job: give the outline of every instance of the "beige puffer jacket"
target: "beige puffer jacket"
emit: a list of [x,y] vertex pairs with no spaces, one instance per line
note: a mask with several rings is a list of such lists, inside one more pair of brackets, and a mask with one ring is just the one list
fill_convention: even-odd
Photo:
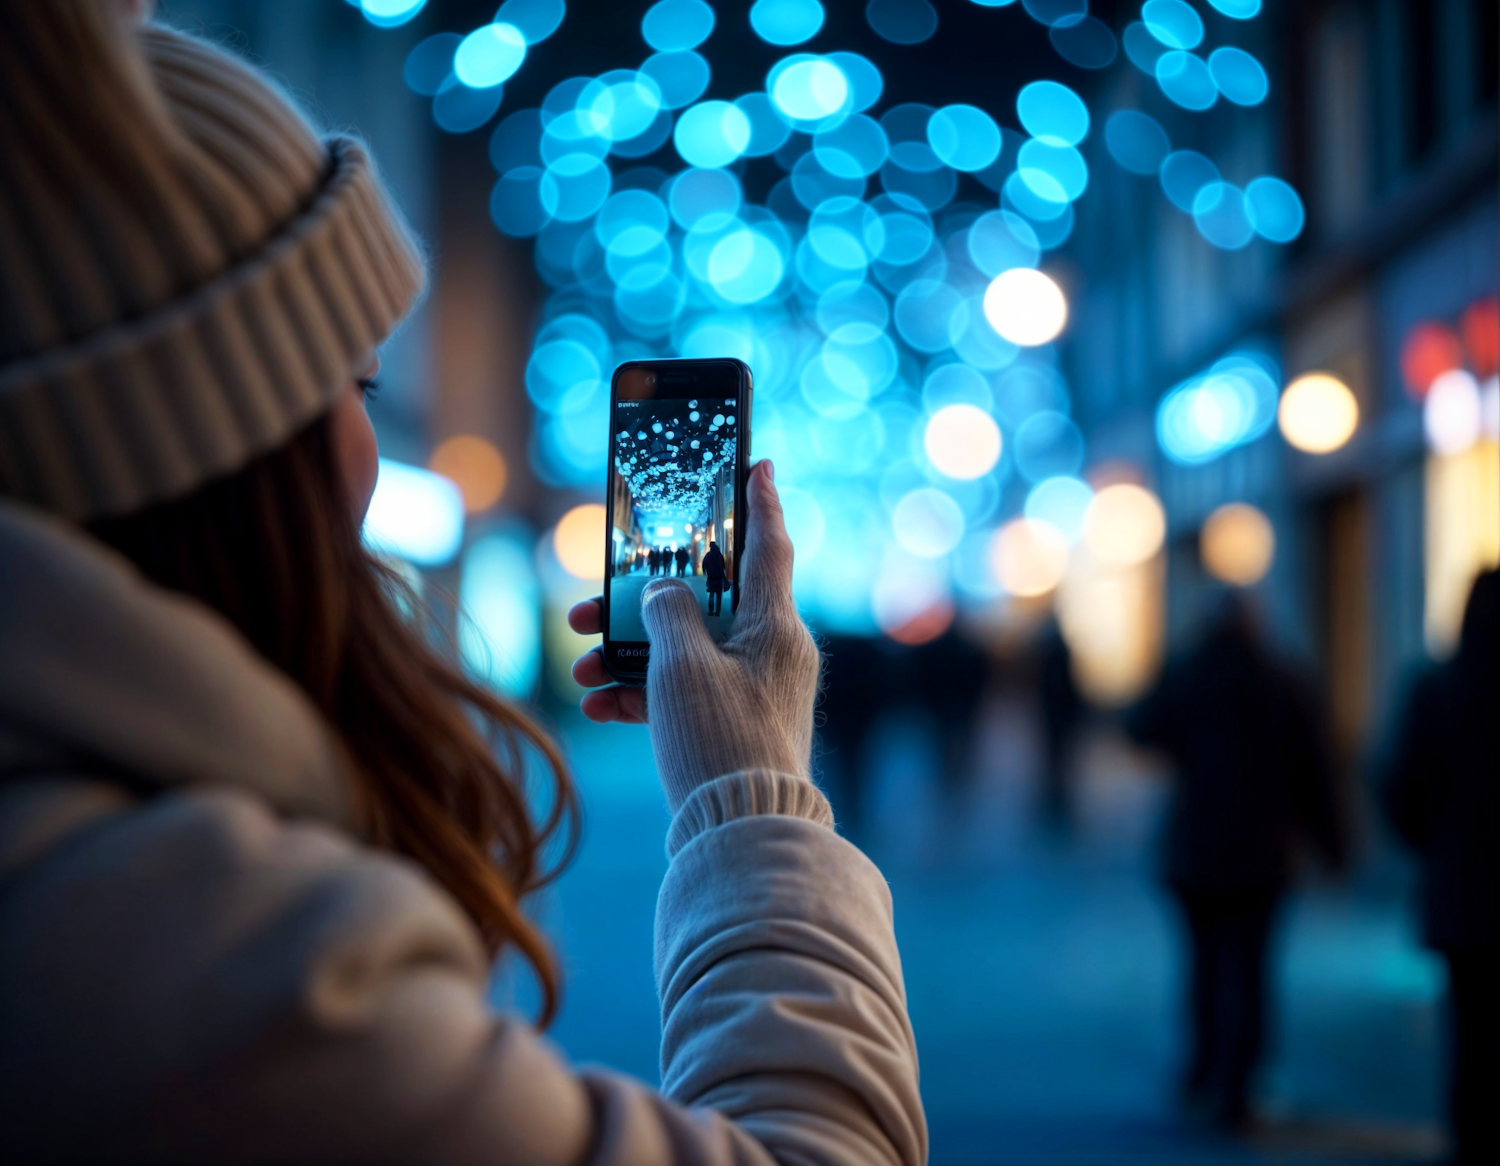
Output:
[[336,749],[310,704],[210,612],[147,585],[101,547],[32,511],[0,504],[0,1161],[374,1163],[660,1166],[779,1162],[915,1166],[926,1159],[926,1136],[888,891],[876,868],[831,830],[794,816],[748,815],[703,830],[674,855],[659,898],[655,961],[662,1011],[662,1092],[606,1072],[576,1070],[520,1017],[494,1014],[484,1002],[489,970],[472,927],[445,893],[409,862],[361,845],[353,831]]

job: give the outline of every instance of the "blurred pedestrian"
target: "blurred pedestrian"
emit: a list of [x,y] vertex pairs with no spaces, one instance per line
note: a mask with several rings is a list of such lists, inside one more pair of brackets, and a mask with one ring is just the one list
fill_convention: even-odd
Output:
[[652,576],[657,575],[661,564],[661,553],[660,549],[656,547],[652,547],[649,553],[649,569]]
[[708,602],[708,614],[714,616],[721,615],[725,576],[725,564],[724,557],[716,541],[711,541],[702,563]]
[[[666,1166],[813,1161],[921,1166],[927,1142],[888,887],[875,866],[832,830],[831,808],[809,779],[818,652],[791,599],[792,551],[768,463],[748,475],[744,618],[723,651],[708,638],[692,589],[668,579],[644,588],[651,746],[671,819],[655,934],[662,1026],[661,1087],[571,1066],[527,1019],[490,1008],[490,973],[502,953],[531,965],[548,1023],[559,995],[557,961],[524,904],[567,853],[575,798],[558,745],[518,706],[497,697],[441,652],[421,600],[359,537],[379,469],[369,403],[378,347],[421,294],[423,263],[360,140],[318,134],[274,83],[238,56],[142,19],[140,0],[48,0],[0,8],[0,1162],[483,1162]],[[574,664],[592,720],[644,722],[646,693],[610,685],[597,649]],[[574,631],[597,636],[603,611],[595,598],[569,612]]]
[[1405,699],[1381,784],[1390,824],[1420,858],[1422,927],[1426,943],[1441,954],[1448,968],[1449,1032],[1449,1118],[1455,1163],[1500,1163],[1500,741],[1495,730],[1500,701],[1500,576],[1493,569],[1478,576],[1467,602],[1458,650],[1452,660],[1418,678]]
[[986,690],[987,662],[982,650],[952,625],[940,635],[908,650],[908,698],[935,729],[939,755],[939,784],[952,816],[959,815],[973,775],[980,709]]
[[1298,873],[1303,852],[1310,849],[1337,868],[1347,854],[1346,817],[1337,792],[1322,716],[1300,678],[1267,648],[1245,598],[1226,596],[1197,645],[1168,665],[1156,689],[1127,716],[1126,729],[1139,743],[1160,749],[1172,760],[1175,775],[1163,842],[1163,875],[1181,911],[1188,943],[1190,1054],[1181,1086],[1186,1109],[1228,1130],[1242,1129],[1252,1120],[1251,1089],[1265,1041],[1268,950],[1277,910]]
[[1041,717],[1043,756],[1040,808],[1043,825],[1061,838],[1071,835],[1075,826],[1074,767],[1079,728],[1086,706],[1073,677],[1071,651],[1054,619],[1044,631],[1039,643],[1037,687]]
[[687,572],[686,568],[689,561],[690,556],[686,546],[678,546],[675,552],[675,559],[677,570],[677,576],[681,577],[685,576]]

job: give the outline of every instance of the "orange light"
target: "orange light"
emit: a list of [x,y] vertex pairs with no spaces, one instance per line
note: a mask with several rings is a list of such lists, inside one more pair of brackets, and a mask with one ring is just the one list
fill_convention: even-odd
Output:
[[1418,399],[1424,397],[1433,380],[1443,373],[1464,366],[1463,350],[1455,333],[1443,324],[1429,321],[1417,325],[1409,330],[1402,344],[1400,359],[1403,378],[1410,393]]
[[508,481],[508,470],[503,456],[490,441],[476,435],[464,434],[448,438],[435,449],[429,463],[430,469],[449,478],[457,484],[464,499],[465,510],[471,514],[482,512],[495,505],[502,497]]
[[1274,528],[1263,512],[1248,504],[1232,503],[1217,508],[1204,522],[1200,535],[1200,552],[1205,567],[1212,576],[1232,586],[1249,587],[1260,581],[1270,571],[1276,550]]
[[604,542],[606,519],[605,507],[598,504],[582,504],[567,512],[558,523],[553,535],[553,545],[559,562],[568,573],[580,579],[602,579],[604,563]]
[[1460,323],[1460,330],[1472,369],[1480,379],[1500,372],[1500,298],[1491,296],[1475,301],[1463,314]]
[[1357,400],[1348,386],[1332,375],[1325,373],[1311,373],[1297,377],[1283,392],[1278,408],[1278,422],[1283,435],[1294,448],[1312,454],[1327,454],[1340,448],[1350,440],[1358,426],[1359,412]]
[[931,605],[887,633],[891,639],[904,645],[914,646],[930,642],[946,632],[953,623],[954,611],[951,603],[944,601]]

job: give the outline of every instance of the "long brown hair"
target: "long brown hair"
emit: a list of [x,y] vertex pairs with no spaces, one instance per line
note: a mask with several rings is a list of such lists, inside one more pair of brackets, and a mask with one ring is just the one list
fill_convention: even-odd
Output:
[[[193,596],[223,614],[266,658],[296,680],[340,734],[353,763],[356,804],[373,841],[413,858],[450,892],[475,923],[492,957],[512,943],[532,966],[543,990],[542,1026],[556,1011],[560,978],[550,946],[521,910],[521,899],[557,875],[577,841],[575,794],[557,746],[529,717],[470,680],[434,646],[433,620],[402,578],[364,548],[334,458],[330,419],[325,415],[282,446],[239,471],[183,497],[125,517],[94,521],[88,528],[164,587]],[[527,802],[527,763],[544,774],[546,812],[536,822]]]

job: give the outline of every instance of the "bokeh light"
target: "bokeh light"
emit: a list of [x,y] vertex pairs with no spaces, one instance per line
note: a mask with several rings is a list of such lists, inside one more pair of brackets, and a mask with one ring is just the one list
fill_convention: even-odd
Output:
[[1264,68],[1256,58],[1243,50],[1232,47],[1220,47],[1210,54],[1208,60],[1209,71],[1218,89],[1227,100],[1242,106],[1253,106],[1264,100],[1269,90],[1269,81]]
[[1049,343],[1061,333],[1067,321],[1067,304],[1061,288],[1046,274],[1031,268],[1014,268],[1002,272],[993,279],[986,290],[983,303],[985,316],[998,334],[1016,345],[1031,347]]
[[707,101],[687,109],[678,119],[674,133],[674,143],[680,156],[691,166],[706,168],[722,168],[737,159],[751,143],[751,126],[748,118],[736,105],[723,101]]
[[569,510],[557,523],[552,536],[553,549],[558,561],[569,574],[577,578],[588,580],[602,579],[604,563],[603,551],[606,531],[606,511],[604,506],[587,502]]
[[1216,579],[1231,586],[1249,587],[1259,582],[1270,570],[1274,560],[1276,540],[1273,526],[1265,514],[1253,506],[1242,503],[1230,503],[1215,509],[1205,521],[1200,532],[1200,554],[1205,570]]
[[642,36],[651,47],[660,52],[674,52],[694,49],[709,37],[715,25],[715,16],[712,8],[701,0],[659,0],[643,15],[641,27]]
[[532,561],[530,541],[521,531],[490,533],[476,540],[465,552],[459,587],[459,598],[463,614],[458,631],[459,646],[467,670],[500,693],[514,699],[527,699],[536,685],[541,665],[541,588]]
[[1451,369],[1438,375],[1431,383],[1423,403],[1423,424],[1429,446],[1437,454],[1451,456],[1463,453],[1478,442],[1482,433],[1482,407],[1480,387],[1473,375],[1464,369]]
[[804,42],[816,34],[824,24],[825,12],[819,0],[756,0],[749,14],[750,23],[756,34],[769,43],[779,46],[788,46]]
[[1085,454],[1084,440],[1077,426],[1064,414],[1051,410],[1044,410],[1028,416],[1016,431],[1013,443],[1016,467],[1027,481],[1038,482],[1049,478],[1076,474],[1082,467]]
[[1500,370],[1500,297],[1486,296],[1475,301],[1462,314],[1460,325],[1464,349],[1474,372],[1481,377],[1491,376]]
[[519,30],[529,45],[536,45],[551,36],[561,24],[566,12],[565,0],[505,0],[494,17],[497,22],[509,23]]
[[992,164],[1000,155],[1002,141],[999,128],[989,114],[971,105],[960,104],[943,107],[932,114],[927,125],[927,138],[934,154],[946,165],[961,171],[979,171]]
[[1119,565],[1130,565],[1145,562],[1156,554],[1164,541],[1166,528],[1165,514],[1159,500],[1151,491],[1133,483],[1121,482],[1106,486],[1095,494],[1089,504],[1085,519],[1083,537],[1088,550],[1102,562]]
[[397,27],[413,19],[425,6],[426,0],[358,0],[358,4],[367,20],[372,24],[384,28]]
[[1192,211],[1195,224],[1201,235],[1214,246],[1223,250],[1238,250],[1244,248],[1253,239],[1255,232],[1246,209],[1245,193],[1231,183],[1213,182],[1202,187],[1195,196]]
[[1279,402],[1275,368],[1267,359],[1251,353],[1234,353],[1215,363],[1210,369],[1170,389],[1158,404],[1156,423],[1158,441],[1169,458],[1182,465],[1199,465],[1213,460],[1228,450],[1261,437],[1274,423]]
[[780,63],[769,73],[767,86],[772,100],[778,109],[795,123],[818,123],[840,112],[850,100],[850,88],[847,77],[839,66],[824,58],[803,54]]
[[403,80],[413,92],[426,96],[435,96],[452,73],[454,55],[463,38],[456,33],[439,33],[420,42],[408,53],[403,69]]
[[1278,421],[1284,437],[1296,449],[1313,454],[1327,454],[1340,448],[1349,441],[1358,426],[1359,412],[1357,400],[1349,387],[1336,377],[1326,373],[1311,373],[1299,377],[1286,387],[1278,409]]
[[1111,155],[1122,167],[1136,174],[1151,175],[1157,174],[1171,149],[1169,137],[1159,123],[1148,115],[1136,110],[1121,110],[1111,115],[1105,126],[1105,141]]
[[1164,192],[1172,203],[1180,210],[1191,214],[1199,191],[1209,184],[1220,181],[1219,171],[1215,165],[1202,154],[1189,150],[1180,150],[1170,154],[1163,160],[1160,171],[1160,181]]
[[396,556],[419,566],[436,567],[451,561],[462,545],[464,526],[464,500],[457,485],[445,476],[411,465],[382,458],[373,496],[363,526],[363,539],[375,550]]
[[1048,523],[1027,517],[1012,519],[996,531],[990,546],[990,564],[996,580],[1005,592],[1021,598],[1037,597],[1053,591],[1062,580],[1068,564],[1068,545],[1062,533]]
[[453,134],[467,133],[484,125],[494,116],[502,101],[503,87],[499,85],[481,89],[470,88],[459,81],[456,76],[450,74],[434,97],[431,110],[433,121],[440,129]]
[[461,41],[454,53],[453,71],[460,83],[473,89],[484,89],[499,85],[514,75],[524,61],[527,49],[525,37],[515,26],[505,23],[492,23],[475,30]]
[[937,12],[927,0],[869,0],[865,10],[867,20],[871,28],[881,37],[895,44],[908,45],[920,43],[930,38],[939,26]]
[[1074,91],[1058,82],[1045,80],[1030,83],[1022,88],[1017,98],[1017,113],[1022,126],[1034,137],[1050,145],[1073,146],[1084,140],[1090,127],[1090,118],[1086,104]]
[[1068,475],[1060,475],[1039,481],[1027,495],[1024,507],[1025,516],[1050,524],[1070,543],[1076,542],[1082,535],[1087,510],[1093,496],[1092,488],[1081,479]]
[[1000,428],[987,412],[973,404],[955,403],[939,408],[929,419],[923,435],[924,449],[934,468],[948,477],[961,480],[978,478],[993,469],[1002,454],[1002,437]]
[[658,53],[648,58],[642,65],[640,71],[657,85],[665,109],[679,109],[697,100],[707,88],[711,78],[711,70],[706,60],[695,51],[685,50]]
[[1049,30],[1049,38],[1054,48],[1063,59],[1080,68],[1094,70],[1106,69],[1118,56],[1118,41],[1108,25],[1092,16],[1078,16],[1074,15],[1057,22]]
[[1261,0],[1207,0],[1211,5],[1225,16],[1238,20],[1248,20],[1258,14],[1261,8]]
[[508,470],[505,460],[493,443],[477,435],[461,434],[446,439],[437,446],[429,460],[429,469],[452,480],[462,493],[465,511],[473,515],[489,509],[501,500],[508,481]]
[[1201,18],[1193,7],[1184,0],[1146,0],[1141,9],[1141,18],[1147,29],[1155,38],[1170,49],[1185,50],[1194,48],[1203,41],[1204,27]]
[[1272,242],[1285,243],[1299,236],[1305,221],[1305,213],[1299,196],[1289,184],[1275,177],[1263,176],[1252,180],[1244,190],[1244,207],[1247,218],[1254,231]]
[[1409,392],[1419,400],[1424,396],[1435,379],[1447,371],[1462,367],[1464,362],[1463,350],[1458,338],[1451,328],[1439,322],[1426,321],[1411,328],[1403,340],[1400,353],[1400,363],[1404,382]]
[[897,543],[908,552],[921,558],[933,559],[945,556],[956,547],[964,532],[965,522],[962,510],[949,494],[933,487],[922,487],[905,494],[892,511],[892,529]]
[[1203,111],[1213,106],[1220,94],[1206,61],[1192,53],[1179,50],[1170,50],[1162,55],[1156,63],[1155,74],[1162,91],[1171,101],[1191,111]]

